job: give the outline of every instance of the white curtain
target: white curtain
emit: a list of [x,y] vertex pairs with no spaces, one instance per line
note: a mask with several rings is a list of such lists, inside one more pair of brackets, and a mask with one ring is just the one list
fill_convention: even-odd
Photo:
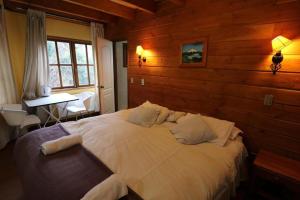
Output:
[[99,69],[97,63],[97,38],[104,38],[104,30],[103,25],[98,23],[92,22],[91,23],[91,35],[93,50],[94,55],[95,71],[95,91],[96,95],[95,96],[95,111],[99,111],[100,110],[99,95],[99,88],[98,71]]
[[48,69],[47,46],[47,42],[45,18],[45,13],[43,12],[28,9],[27,14],[27,26],[26,49],[26,53],[25,58],[26,56],[25,70],[23,82],[23,98],[28,99],[33,99],[41,96],[40,92],[42,86],[48,86]]
[[[4,12],[4,8],[0,5],[0,106],[1,108],[1,104],[13,104],[17,102],[18,101],[18,97],[17,93],[10,60],[8,44],[6,27],[5,20]],[[4,120],[0,114],[0,149],[4,148],[5,146],[14,136],[11,129],[7,126]]]

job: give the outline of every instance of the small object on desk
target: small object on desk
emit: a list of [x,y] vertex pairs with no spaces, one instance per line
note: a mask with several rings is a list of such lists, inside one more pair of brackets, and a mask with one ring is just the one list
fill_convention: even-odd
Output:
[[51,96],[51,91],[52,91],[51,87],[47,86],[41,86],[41,92],[40,92],[42,96],[42,97],[46,97]]
[[256,194],[266,199],[300,199],[300,161],[295,160],[263,150],[258,153],[254,163],[254,174],[253,174],[251,190]]
[[68,94],[69,93],[57,93],[59,94],[54,94],[47,97],[43,97],[32,100],[26,100],[24,101],[27,107],[32,108],[39,107],[49,115],[49,116],[44,125],[44,128],[51,118],[55,119],[56,123],[60,123],[60,117],[56,117],[54,114],[57,108],[56,106],[55,109],[51,110],[52,109],[47,110],[44,106],[48,106],[61,103],[66,103],[63,109],[63,113],[64,112],[68,104],[68,102],[73,101],[79,100],[76,96]]

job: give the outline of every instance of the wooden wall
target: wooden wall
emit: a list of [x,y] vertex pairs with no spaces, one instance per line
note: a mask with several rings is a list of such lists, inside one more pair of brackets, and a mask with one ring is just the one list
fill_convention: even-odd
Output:
[[[178,7],[166,2],[161,3],[156,16],[138,14],[133,22],[127,21],[122,21],[107,28],[107,36],[113,40],[122,39],[127,39],[129,47],[129,59],[128,78],[134,77],[134,84],[129,84],[129,103],[131,107],[136,106],[147,100],[163,105],[175,110],[198,112],[233,121],[247,134],[250,151],[255,152],[262,147],[300,160],[300,1],[266,0],[187,0],[185,7]],[[206,36],[208,40],[207,65],[203,68],[180,68],[180,45],[182,41],[192,40]],[[283,68],[274,76],[269,70],[272,54],[271,40],[278,35],[282,35],[292,40],[292,44],[283,51],[284,55]],[[140,43],[147,51],[147,63],[139,68],[135,48]],[[270,106],[263,106],[263,99],[266,94],[274,94],[274,104]],[[140,78],[145,78],[145,86],[140,85]]]

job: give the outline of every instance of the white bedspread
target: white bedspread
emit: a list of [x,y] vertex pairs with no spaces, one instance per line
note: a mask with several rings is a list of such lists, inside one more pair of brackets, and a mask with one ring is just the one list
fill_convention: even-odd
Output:
[[156,125],[151,128],[146,128],[130,123],[125,120],[128,114],[128,110],[85,119],[75,122],[62,123],[66,130],[73,134],[81,134],[83,137],[83,146],[89,150],[114,172],[119,174],[126,183],[132,189],[144,199],[154,200],[199,199],[203,200],[208,199],[216,199],[225,189],[230,190],[234,184],[240,162],[242,159],[244,148],[241,138],[231,142],[224,147],[221,147],[215,144],[207,143],[196,145],[186,145],[178,143],[167,127],[163,125]]

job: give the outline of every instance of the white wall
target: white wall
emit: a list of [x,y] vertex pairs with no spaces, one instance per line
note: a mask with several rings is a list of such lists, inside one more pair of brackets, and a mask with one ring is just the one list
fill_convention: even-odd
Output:
[[127,43],[127,41],[123,41],[121,42],[117,42],[116,45],[116,52],[117,70],[117,82],[118,88],[117,86],[118,94],[118,110],[127,109],[128,107],[128,91],[127,72],[127,68],[124,68],[123,59],[123,49],[122,45],[123,43]]

